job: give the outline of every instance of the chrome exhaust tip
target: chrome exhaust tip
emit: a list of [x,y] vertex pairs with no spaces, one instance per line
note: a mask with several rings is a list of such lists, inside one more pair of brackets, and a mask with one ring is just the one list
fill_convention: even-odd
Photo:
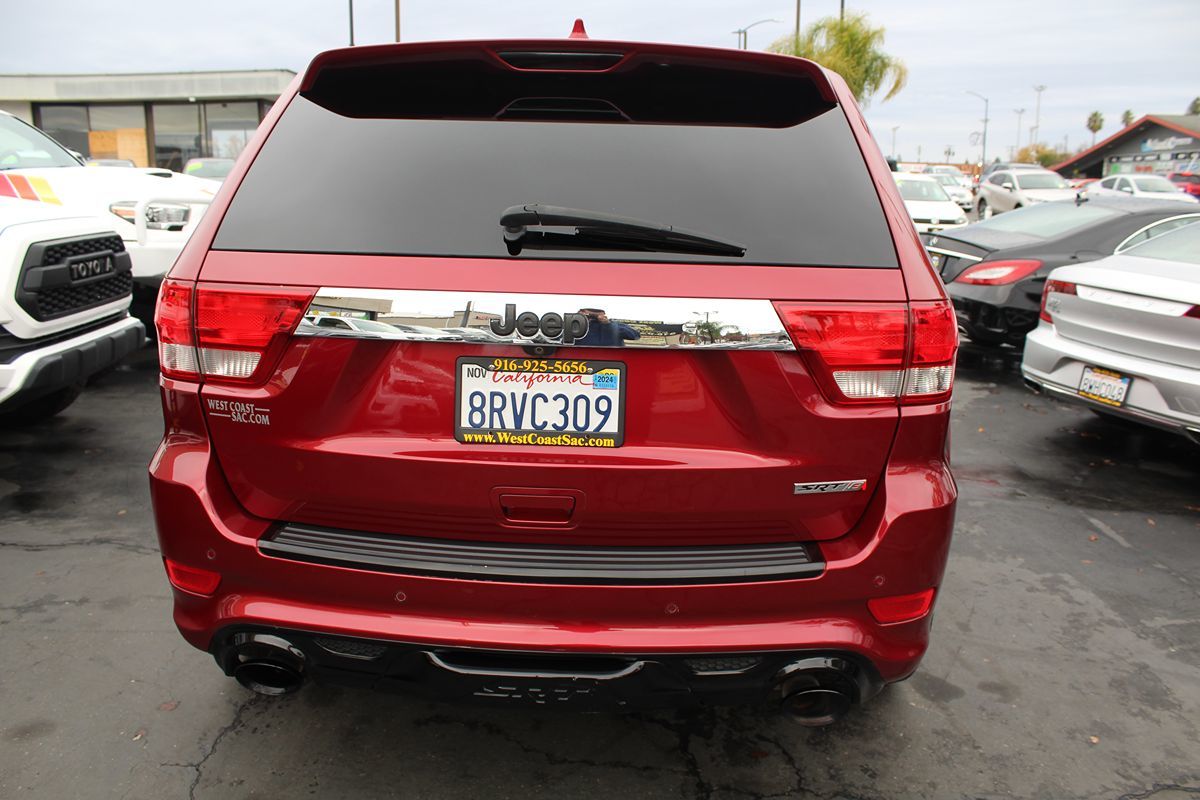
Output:
[[842,691],[829,688],[817,688],[798,691],[784,697],[782,703],[783,711],[801,726],[814,728],[829,726],[841,719],[849,710],[853,703],[851,697]]
[[232,641],[227,671],[244,687],[259,694],[278,697],[301,689],[305,679],[305,656],[301,650],[283,638],[268,634],[249,633],[236,635]]

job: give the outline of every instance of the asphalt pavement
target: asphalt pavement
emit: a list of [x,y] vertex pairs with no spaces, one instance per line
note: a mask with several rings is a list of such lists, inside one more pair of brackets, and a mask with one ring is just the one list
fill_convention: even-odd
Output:
[[1086,411],[1028,393],[1020,384],[1014,356],[965,349],[960,360],[953,424],[954,465],[961,493],[955,541],[935,616],[933,644],[919,672],[828,730],[806,730],[771,711],[736,709],[625,715],[439,705],[417,699],[314,686],[281,700],[257,697],[222,675],[210,657],[185,645],[170,620],[170,597],[153,533],[145,469],[162,430],[153,353],[102,377],[61,419],[0,434],[0,798],[282,798],[686,798],[1181,798],[1200,794],[1200,447],[1168,435],[1109,423]]

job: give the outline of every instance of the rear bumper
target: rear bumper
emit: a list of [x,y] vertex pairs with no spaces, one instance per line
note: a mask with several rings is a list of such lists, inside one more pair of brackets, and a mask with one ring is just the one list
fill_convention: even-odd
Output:
[[[1027,336],[1021,373],[1029,385],[1063,399],[1088,406],[1102,412],[1187,436],[1200,443],[1200,371],[1127,355],[1066,338],[1060,335],[1052,325],[1042,324]],[[1079,396],[1078,391],[1084,367],[1104,367],[1133,378],[1123,407],[1115,407]]]
[[83,381],[141,347],[145,339],[144,327],[138,320],[128,317],[76,337],[58,341],[51,345],[24,353],[10,363],[0,364],[0,411],[12,410],[60,389]]
[[209,651],[226,675],[235,675],[240,644],[264,633],[270,640],[286,642],[305,681],[411,694],[444,701],[550,706],[572,710],[629,710],[700,705],[761,705],[780,702],[789,685],[789,677],[800,672],[824,675],[823,685],[837,685],[856,703],[866,702],[882,689],[884,682],[869,662],[852,654],[814,651],[784,651],[735,654],[664,654],[660,653],[577,655],[551,652],[480,650],[351,637],[331,637],[320,633],[258,626],[236,626],[223,629],[214,637]]
[[278,530],[278,523],[247,515],[230,493],[205,438],[182,432],[205,429],[194,390],[168,381],[163,396],[169,431],[150,464],[151,490],[162,553],[169,559],[222,574],[215,596],[202,597],[175,590],[174,619],[181,632],[196,648],[221,653],[228,630],[268,629],[389,642],[395,645],[511,652],[674,655],[730,653],[832,653],[870,667],[882,682],[902,680],[915,670],[928,644],[930,617],[892,625],[879,625],[867,610],[867,598],[914,593],[941,584],[953,524],[956,490],[942,453],[947,417],[945,406],[927,412],[915,408],[900,426],[894,452],[909,453],[911,461],[894,457],[866,512],[851,534],[819,545],[824,570],[812,577],[692,585],[658,584],[556,584],[395,573],[271,557],[260,548],[263,539]]

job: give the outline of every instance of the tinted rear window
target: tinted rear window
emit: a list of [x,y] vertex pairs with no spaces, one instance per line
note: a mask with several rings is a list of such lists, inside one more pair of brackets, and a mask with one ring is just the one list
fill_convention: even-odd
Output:
[[[825,106],[795,120],[770,119],[770,124],[681,124],[539,119],[533,122],[510,114],[501,119],[445,119],[350,116],[343,106],[336,112],[298,95],[286,110],[238,190],[215,238],[216,249],[239,250],[509,258],[498,219],[511,206],[536,203],[605,212],[680,227],[746,245],[744,257],[603,250],[525,250],[520,258],[667,261],[881,267],[897,267],[894,247],[874,188],[841,108]],[[579,108],[568,105],[568,116],[579,117]]]

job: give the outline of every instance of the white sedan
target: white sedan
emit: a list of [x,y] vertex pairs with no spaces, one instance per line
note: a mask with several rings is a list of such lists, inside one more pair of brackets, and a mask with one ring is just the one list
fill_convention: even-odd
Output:
[[967,224],[967,219],[963,211],[947,194],[936,178],[930,175],[910,173],[893,173],[893,177],[896,182],[914,225],[919,233],[930,233],[946,229],[961,227]]
[[1090,184],[1083,193],[1087,196],[1109,196],[1120,195],[1162,200],[1174,200],[1194,204],[1198,202],[1197,198],[1185,192],[1182,187],[1159,175],[1136,175],[1110,176]]

